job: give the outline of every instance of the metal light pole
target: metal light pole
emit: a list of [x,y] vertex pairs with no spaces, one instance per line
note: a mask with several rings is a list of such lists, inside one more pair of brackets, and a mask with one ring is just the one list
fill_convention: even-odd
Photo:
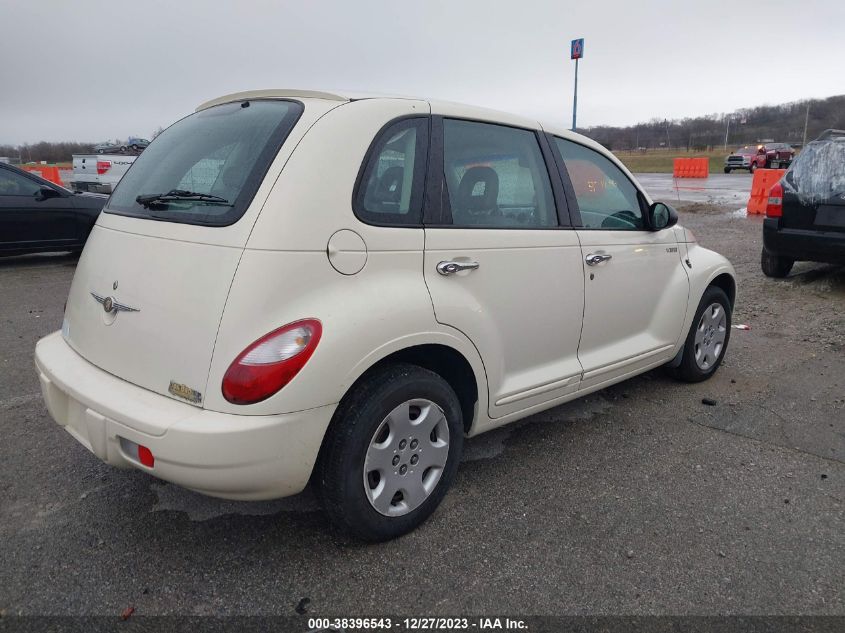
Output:
[[575,60],[575,70],[574,89],[573,102],[572,125],[572,131],[576,131],[577,109],[577,100],[578,78],[578,64],[579,60],[577,57]]
[[583,57],[584,43],[584,38],[571,40],[571,59],[575,59],[575,71],[574,88],[573,101],[572,124],[572,132],[576,131],[577,111],[577,100],[578,78],[578,65],[579,59]]
[[724,150],[727,151],[728,139],[729,131],[730,127],[731,117],[729,114],[726,118],[727,118],[726,134],[725,137]]
[[803,137],[802,146],[802,150],[806,144],[808,124],[809,113],[810,109],[810,102],[808,99],[805,115],[805,121]]

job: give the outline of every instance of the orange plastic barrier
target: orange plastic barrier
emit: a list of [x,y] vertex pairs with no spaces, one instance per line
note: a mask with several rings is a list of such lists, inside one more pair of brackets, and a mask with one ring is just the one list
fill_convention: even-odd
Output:
[[35,174],[49,181],[59,185],[63,185],[60,175],[58,166],[38,165],[21,165],[22,169]]
[[747,206],[747,214],[765,214],[769,193],[772,186],[781,179],[786,170],[784,169],[757,169],[754,173],[752,184],[750,197]]
[[707,178],[709,174],[709,158],[675,158],[673,166],[673,177],[678,178]]

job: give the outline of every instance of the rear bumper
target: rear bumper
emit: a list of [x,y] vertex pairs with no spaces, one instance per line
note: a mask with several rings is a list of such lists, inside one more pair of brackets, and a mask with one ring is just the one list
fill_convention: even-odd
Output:
[[808,261],[821,262],[840,265],[845,265],[845,232],[821,231],[779,228],[779,220],[775,218],[765,218],[763,228],[763,237],[764,247],[773,254],[801,261]]
[[112,185],[107,183],[88,182],[84,181],[73,180],[68,183],[70,188],[74,191],[80,191],[96,193],[112,194]]
[[[306,486],[336,404],[289,414],[265,416],[245,416],[219,413],[184,404],[133,385],[101,370],[77,354],[57,332],[39,341],[36,347],[35,360],[46,405],[53,419],[79,442],[106,463],[119,467],[137,468],[157,477],[212,496],[246,500],[278,498],[298,493]],[[143,466],[127,447],[133,443],[149,448],[155,460],[152,467]]]

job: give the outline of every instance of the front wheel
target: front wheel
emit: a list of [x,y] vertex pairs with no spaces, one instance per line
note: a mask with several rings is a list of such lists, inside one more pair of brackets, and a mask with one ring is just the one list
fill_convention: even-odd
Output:
[[785,278],[791,270],[794,264],[794,260],[790,258],[779,256],[769,251],[764,247],[761,253],[761,268],[763,272],[767,277],[778,278]]
[[729,299],[723,289],[711,285],[705,291],[700,302],[684,345],[680,365],[676,367],[667,367],[668,373],[677,379],[687,382],[699,382],[709,379],[720,366],[729,342],[732,311]]
[[463,421],[459,400],[449,384],[438,374],[414,365],[398,364],[378,369],[361,381],[342,401],[328,430],[315,472],[317,492],[327,513],[334,523],[360,539],[373,542],[389,540],[415,529],[434,512],[454,479],[463,448]]
[[731,173],[731,168],[729,167],[724,167],[724,173],[727,174]]
[[757,167],[756,163],[752,163],[749,168],[749,172],[752,174],[756,171]]

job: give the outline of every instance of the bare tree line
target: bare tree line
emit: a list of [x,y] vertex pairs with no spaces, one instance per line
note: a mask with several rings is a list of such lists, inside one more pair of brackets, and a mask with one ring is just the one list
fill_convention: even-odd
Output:
[[[578,129],[582,133],[615,151],[663,148],[685,148],[689,150],[702,150],[722,147],[727,139],[728,148],[758,142],[766,139],[800,145],[804,136],[805,116],[807,123],[807,140],[811,140],[828,128],[845,129],[845,94],[824,99],[815,99],[776,105],[766,105],[738,110],[728,114],[714,114],[697,117],[670,120],[654,118],[648,122],[626,127],[600,126]],[[0,144],[0,155],[19,160],[24,163],[32,161],[70,162],[72,154],[89,153],[95,143],[42,141],[38,143],[16,146]],[[153,136],[160,132],[160,127]]]
[[579,132],[616,151],[663,148],[685,148],[689,150],[702,150],[723,147],[727,139],[728,148],[770,140],[789,143],[800,147],[804,137],[805,117],[807,124],[807,142],[813,139],[827,128],[845,129],[845,94],[824,99],[807,100],[777,105],[766,105],[738,110],[734,112],[671,120],[653,118],[649,122],[625,127],[599,126],[578,129]]

